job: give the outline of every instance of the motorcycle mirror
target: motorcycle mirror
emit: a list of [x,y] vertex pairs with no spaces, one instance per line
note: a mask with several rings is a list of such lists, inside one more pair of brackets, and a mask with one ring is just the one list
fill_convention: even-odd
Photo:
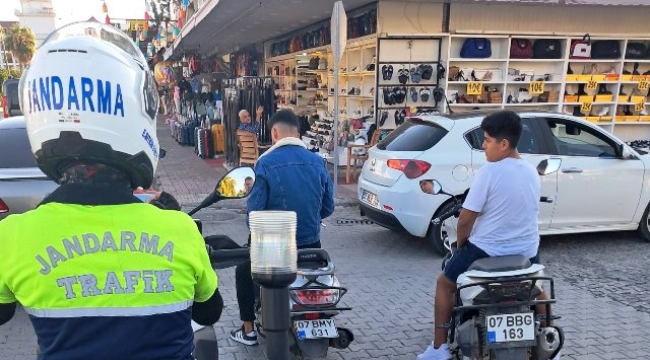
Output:
[[202,209],[215,203],[220,200],[227,199],[239,199],[247,197],[252,189],[255,181],[255,173],[252,167],[245,166],[232,168],[228,173],[221,178],[211,193],[195,208],[188,213],[190,216]]
[[213,192],[223,199],[239,199],[247,197],[252,189],[255,181],[255,173],[253,168],[247,166],[232,168],[217,184]]
[[545,159],[540,162],[537,167],[537,171],[539,175],[548,175],[552,174],[556,172],[560,169],[561,161],[561,159],[557,158],[551,158],[549,159]]
[[436,195],[443,193],[442,187],[441,185],[437,180],[433,179],[427,179],[419,181],[421,191],[427,194]]

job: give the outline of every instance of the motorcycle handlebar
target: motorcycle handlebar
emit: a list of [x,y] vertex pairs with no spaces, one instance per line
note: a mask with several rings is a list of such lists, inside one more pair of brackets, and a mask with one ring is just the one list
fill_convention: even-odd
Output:
[[462,208],[462,204],[458,204],[453,207],[453,208],[439,216],[433,219],[432,222],[435,225],[439,225],[445,220],[457,214]]
[[210,259],[213,264],[213,268],[216,264],[218,268],[225,268],[238,265],[238,264],[243,263],[250,260],[250,255],[249,248],[227,249],[222,249],[216,250],[208,245],[205,246],[208,247],[208,251]]

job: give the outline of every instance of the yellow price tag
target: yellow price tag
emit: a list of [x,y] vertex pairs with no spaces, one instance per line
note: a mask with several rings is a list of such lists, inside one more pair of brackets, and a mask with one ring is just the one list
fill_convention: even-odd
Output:
[[598,85],[598,82],[593,80],[588,81],[585,88],[589,90],[593,90],[597,89]]
[[638,82],[638,89],[641,90],[647,90],[649,87],[649,83],[647,81],[643,80],[642,80]]
[[483,83],[481,82],[469,82],[467,85],[467,95],[481,95],[483,91]]
[[544,87],[545,85],[544,81],[534,81],[529,83],[529,93],[532,94],[540,94],[544,93]]
[[583,101],[581,104],[580,112],[585,115],[588,115],[591,111],[593,103],[593,101],[589,100],[591,101]]
[[645,103],[642,99],[642,101],[636,102],[634,105],[634,111],[636,112],[640,112],[644,110],[645,108]]

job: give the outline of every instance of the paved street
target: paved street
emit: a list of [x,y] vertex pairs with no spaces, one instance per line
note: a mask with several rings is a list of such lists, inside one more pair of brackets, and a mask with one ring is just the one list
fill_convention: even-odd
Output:
[[[350,289],[342,304],[355,308],[337,318],[337,323],[355,332],[355,341],[347,350],[331,350],[327,359],[412,359],[428,345],[432,332],[434,280],[440,268],[441,259],[430,251],[424,242],[363,222],[355,206],[338,206],[333,216],[326,220],[321,241],[338,266],[338,276],[343,286]],[[563,359],[588,360],[613,359],[650,359],[650,353],[647,344],[650,340],[650,289],[648,252],[650,244],[644,243],[635,234],[612,233],[543,238],[541,251],[542,261],[548,268],[548,274],[554,277],[560,301],[554,312],[563,317],[559,323],[565,328],[566,341]],[[163,188],[175,194],[187,206],[197,202],[212,189],[222,171],[207,165],[201,160],[182,155],[190,148],[180,148],[170,141],[166,146],[169,155],[161,163],[160,175]],[[225,300],[226,309],[216,328],[220,341],[220,360],[264,360],[263,346],[245,347],[228,339],[227,333],[239,325],[233,270],[220,271],[220,287]],[[0,360],[25,360],[34,358],[36,340],[25,313],[21,310],[11,322],[0,328]],[[247,235],[241,201],[225,201],[219,204],[220,209],[206,209],[196,215],[203,220],[205,234],[225,234],[244,244]],[[170,138],[161,134],[161,139]]]

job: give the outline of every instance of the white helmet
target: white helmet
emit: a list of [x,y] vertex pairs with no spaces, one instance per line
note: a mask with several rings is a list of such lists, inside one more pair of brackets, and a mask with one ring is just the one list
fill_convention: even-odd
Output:
[[32,150],[39,166],[47,176],[58,182],[62,171],[73,164],[106,164],[128,173],[133,187],[141,186],[147,189],[152,182],[160,154],[159,144],[156,134],[156,117],[159,99],[153,78],[144,56],[131,39],[114,27],[95,22],[79,22],[67,25],[51,33],[33,57],[30,65],[23,73],[20,83],[20,101]]

